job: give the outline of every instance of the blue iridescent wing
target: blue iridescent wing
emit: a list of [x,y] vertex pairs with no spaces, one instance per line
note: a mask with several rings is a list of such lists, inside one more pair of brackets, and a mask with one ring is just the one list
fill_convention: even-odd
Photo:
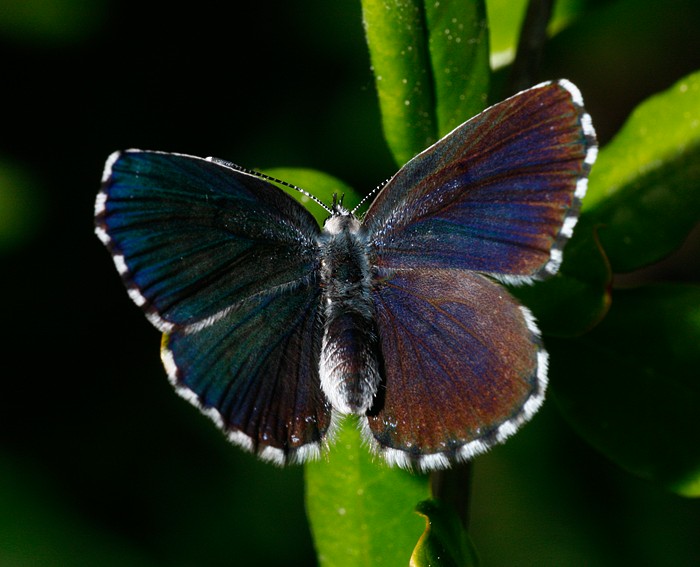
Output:
[[320,297],[316,240],[320,229],[311,215],[301,206],[267,181],[212,161],[184,155],[132,150],[111,155],[106,165],[103,186],[96,203],[96,231],[110,251],[133,300],[142,307],[153,324],[167,334],[162,353],[170,377],[178,391],[223,427],[233,441],[277,462],[301,459],[316,451],[330,424],[330,410],[320,391],[318,372],[319,347],[317,313]]
[[425,470],[444,468],[453,462],[468,460],[509,436],[538,409],[543,400],[546,383],[547,356],[540,343],[538,331],[528,310],[520,305],[498,284],[479,274],[469,271],[426,268],[399,272],[376,286],[373,295],[384,363],[384,382],[375,406],[364,420],[365,438],[391,464]]
[[571,235],[586,188],[586,178],[596,155],[595,135],[589,115],[584,111],[579,90],[566,80],[534,87],[488,109],[465,123],[407,163],[384,187],[368,210],[364,222],[376,251],[377,268],[396,269],[423,267],[468,269],[490,274],[506,282],[517,283],[551,275],[556,272],[561,261],[561,248]]
[[242,302],[220,319],[193,333],[185,329],[164,335],[162,357],[170,379],[178,393],[196,405],[225,431],[232,442],[274,463],[301,462],[319,455],[323,439],[330,427],[331,408],[321,391],[318,376],[319,341],[317,336],[319,296],[310,289],[300,292],[259,295]]
[[311,214],[282,191],[260,178],[202,158],[168,153],[132,150],[111,155],[107,163],[101,191],[96,202],[96,231],[111,252],[133,299],[145,310],[153,323],[163,331],[170,331],[173,325],[190,325],[220,314],[231,306],[255,294],[284,287],[309,278],[317,268],[316,238],[320,229]]

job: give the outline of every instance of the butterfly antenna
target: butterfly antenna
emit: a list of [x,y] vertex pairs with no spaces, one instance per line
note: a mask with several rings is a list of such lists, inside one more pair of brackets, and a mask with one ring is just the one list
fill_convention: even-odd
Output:
[[345,195],[341,194],[339,197],[337,193],[333,193],[333,203],[332,208],[333,212],[333,216],[347,216],[353,214],[343,206],[343,203]]
[[323,208],[327,212],[332,214],[332,210],[328,207],[319,199],[304,189],[292,184],[260,172],[243,167],[231,162],[217,158],[212,157],[208,157],[207,160],[240,172],[262,179],[276,183],[297,191],[310,199]]
[[392,178],[388,178],[369,193],[352,209],[351,213],[354,215],[357,210],[367,201],[382,189],[388,182]]

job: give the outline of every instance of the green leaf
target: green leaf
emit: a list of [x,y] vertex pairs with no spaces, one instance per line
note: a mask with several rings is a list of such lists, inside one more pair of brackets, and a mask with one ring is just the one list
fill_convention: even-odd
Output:
[[600,224],[600,239],[614,272],[630,271],[662,259],[681,244],[700,217],[700,71],[685,78],[666,91],[647,100],[636,109],[618,134],[601,152],[591,174],[588,194],[584,200],[584,210],[589,222]]
[[491,65],[495,70],[512,62],[515,56],[521,24],[525,14],[528,0],[486,0],[490,32],[491,52]]
[[478,565],[476,552],[456,513],[452,508],[437,500],[432,499],[420,502],[415,510],[424,517],[426,522],[426,528],[415,549],[410,562],[410,567],[428,567],[432,566],[449,567],[466,567]]
[[425,7],[427,27],[429,37],[428,44],[431,69],[434,86],[438,131],[438,136],[443,136],[485,108],[488,94],[490,74],[489,55],[489,39],[484,0],[472,0],[456,2],[426,2]]
[[305,466],[306,494],[306,505],[320,564],[335,567],[358,566],[406,566],[423,529],[421,518],[414,511],[415,504],[429,497],[428,476],[413,474],[397,468],[390,468],[371,455],[361,440],[356,418],[350,416],[342,423],[326,460],[309,463]]
[[489,73],[489,54],[488,31],[483,0],[474,0],[458,2],[442,2],[411,0],[362,0],[363,16],[366,36],[375,77],[386,140],[397,164],[402,165],[442,136],[484,108],[488,91]]
[[589,191],[583,202],[584,210],[573,237],[564,252],[564,262],[557,276],[534,286],[513,289],[513,293],[532,309],[544,334],[562,337],[579,335],[596,325],[605,315],[610,304],[609,290],[613,272],[629,271],[660,259],[678,247],[700,218],[700,73],[695,73],[665,92],[650,99],[639,106],[615,139],[601,151],[591,174]]
[[383,122],[384,134],[397,165],[402,165],[433,142],[437,131],[432,81],[422,0],[362,0],[363,19]]
[[[290,168],[280,167],[278,168],[269,168],[261,171],[266,175],[296,186],[310,193],[330,207],[333,201],[334,196],[343,197],[343,203],[346,208],[351,209],[359,203],[361,199],[360,195],[351,187],[333,176],[320,171],[306,168]],[[279,187],[301,203],[312,213],[321,226],[329,216],[328,212],[303,193],[285,185],[278,183]]]
[[660,483],[668,489],[685,496],[700,496],[700,421],[697,416],[700,402],[700,286],[671,284],[615,291],[611,308],[603,322],[583,337],[573,340],[549,339],[547,344],[551,357],[551,393],[563,414],[581,436],[618,465],[639,476]]

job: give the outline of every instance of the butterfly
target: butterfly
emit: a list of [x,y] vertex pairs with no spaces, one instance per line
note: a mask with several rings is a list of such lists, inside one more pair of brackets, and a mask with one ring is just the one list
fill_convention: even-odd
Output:
[[96,233],[109,250],[131,298],[163,334],[162,361],[175,390],[212,419],[234,443],[277,465],[318,458],[344,414],[356,414],[364,440],[389,464],[426,472],[470,459],[509,437],[540,408],[545,395],[548,357],[532,314],[501,285],[530,283],[554,275],[561,264],[563,244],[571,237],[597,151],[595,132],[578,89],[566,79],[537,85],[483,111],[410,160],[381,188],[361,219],[335,199],[322,230],[308,211],[264,176],[220,160],[153,151],[129,150],[110,155],[95,206]]

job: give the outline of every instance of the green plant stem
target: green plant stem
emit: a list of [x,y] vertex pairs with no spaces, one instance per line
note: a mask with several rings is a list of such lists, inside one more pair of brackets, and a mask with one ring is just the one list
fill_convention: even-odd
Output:
[[509,85],[510,95],[530,87],[536,82],[541,62],[542,54],[547,37],[547,29],[553,9],[554,0],[530,0],[522,26],[514,62],[511,71]]
[[472,482],[473,470],[472,463],[469,462],[456,465],[452,468],[447,470],[435,471],[430,475],[431,491],[433,498],[437,499],[453,507],[458,515],[465,530],[468,530],[471,487]]

